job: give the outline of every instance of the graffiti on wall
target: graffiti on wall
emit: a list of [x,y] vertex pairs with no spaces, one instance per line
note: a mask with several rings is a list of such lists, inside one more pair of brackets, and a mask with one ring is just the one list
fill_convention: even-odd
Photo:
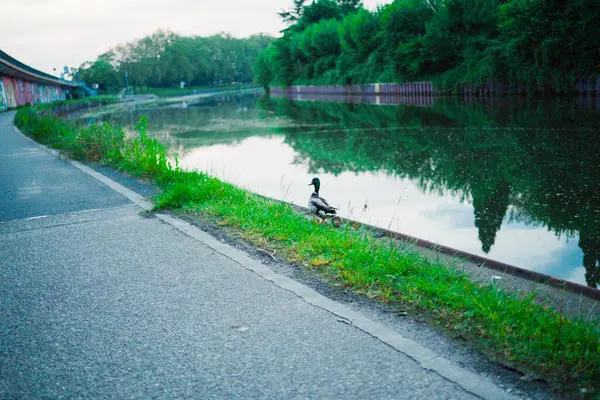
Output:
[[8,108],[14,108],[20,105],[45,103],[60,100],[65,100],[67,92],[60,87],[31,82],[11,77],[4,76],[0,78],[0,110]]
[[0,111],[5,110],[8,108],[8,103],[4,90],[3,82],[1,78],[0,80]]

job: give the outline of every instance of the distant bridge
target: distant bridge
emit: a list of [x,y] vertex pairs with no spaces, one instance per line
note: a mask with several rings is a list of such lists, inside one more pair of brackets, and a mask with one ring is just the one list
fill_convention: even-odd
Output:
[[5,110],[8,108],[15,108],[20,105],[45,103],[58,100],[64,100],[72,96],[74,90],[81,86],[81,83],[63,80],[32,68],[11,57],[0,50],[0,110]]

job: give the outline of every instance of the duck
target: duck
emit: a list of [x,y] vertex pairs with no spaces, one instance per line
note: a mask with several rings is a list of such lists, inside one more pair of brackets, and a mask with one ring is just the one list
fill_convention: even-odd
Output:
[[325,199],[319,195],[320,185],[320,181],[318,177],[314,177],[311,182],[308,186],[314,186],[314,190],[312,194],[309,199],[308,206],[309,210],[313,213],[318,216],[324,221],[327,216],[332,216],[336,214],[337,208],[330,206],[326,199]]

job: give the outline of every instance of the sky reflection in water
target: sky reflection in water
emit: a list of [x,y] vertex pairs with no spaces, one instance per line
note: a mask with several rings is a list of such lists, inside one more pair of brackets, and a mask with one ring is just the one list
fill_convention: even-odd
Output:
[[[466,105],[456,102],[445,102],[429,107],[388,106],[260,100],[245,98],[223,98],[187,108],[158,108],[135,111],[148,116],[149,132],[179,154],[183,168],[201,170],[258,193],[302,205],[306,205],[312,189],[308,184],[314,175],[322,181],[321,195],[340,208],[341,215],[575,282],[586,283],[583,246],[586,250],[587,284],[596,286],[598,277],[597,261],[600,255],[600,202],[596,193],[597,150],[598,112],[575,110],[568,104],[539,105],[518,104]],[[109,117],[124,125],[133,120],[129,113]],[[580,232],[586,237],[580,243]]]

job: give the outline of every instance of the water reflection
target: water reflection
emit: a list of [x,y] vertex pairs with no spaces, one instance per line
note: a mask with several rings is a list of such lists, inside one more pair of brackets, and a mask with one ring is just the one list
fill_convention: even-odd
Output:
[[251,190],[304,205],[310,195],[305,187],[315,173],[322,177],[324,195],[342,209],[341,214],[467,251],[596,287],[600,279],[600,204],[598,167],[600,112],[575,109],[571,99],[551,103],[535,102],[522,99],[475,104],[447,101],[433,102],[430,107],[388,106],[326,102],[300,102],[283,99],[223,98],[200,104],[186,104],[186,108],[155,108],[107,117],[126,124],[140,114],[148,115],[151,132],[179,154],[183,167],[205,170]]

